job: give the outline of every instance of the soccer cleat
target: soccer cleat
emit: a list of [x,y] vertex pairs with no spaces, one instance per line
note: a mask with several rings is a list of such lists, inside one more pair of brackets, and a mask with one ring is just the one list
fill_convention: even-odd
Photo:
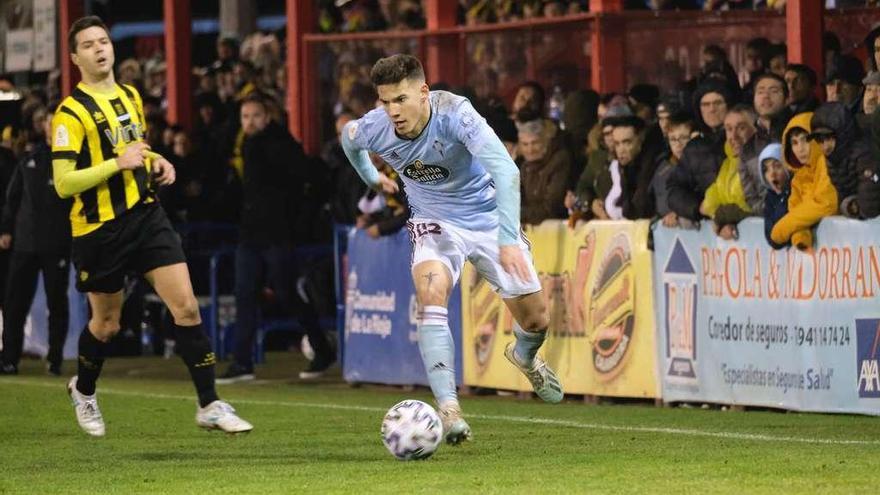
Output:
[[16,365],[12,364],[2,363],[4,364],[0,364],[0,375],[18,375],[18,369]]
[[299,378],[305,380],[316,379],[322,377],[325,373],[336,361],[335,356],[331,355],[328,359],[322,356],[316,356],[307,368],[299,373]]
[[550,403],[559,403],[563,398],[563,392],[562,387],[554,371],[548,367],[544,361],[536,355],[530,367],[521,364],[514,354],[514,343],[509,343],[504,352],[505,357],[521,371],[524,373],[529,380],[536,394],[543,400]]
[[73,376],[70,380],[67,387],[68,393],[74,406],[77,419],[80,426],[87,434],[97,437],[101,437],[105,435],[105,426],[102,415],[97,404],[96,395],[87,396],[81,393],[76,389],[77,376]]
[[237,363],[233,362],[227,369],[225,373],[216,379],[216,383],[222,385],[254,380],[255,376],[252,367],[248,368]]
[[462,417],[462,412],[460,407],[457,403],[451,402],[440,406],[439,413],[443,426],[444,437],[447,443],[451,445],[459,445],[462,441],[471,441],[473,436],[471,429],[467,423]]
[[216,400],[207,405],[206,407],[197,409],[196,420],[198,426],[207,430],[220,430],[230,434],[247,433],[253,429],[253,425],[237,416],[233,407],[225,401],[220,400]]

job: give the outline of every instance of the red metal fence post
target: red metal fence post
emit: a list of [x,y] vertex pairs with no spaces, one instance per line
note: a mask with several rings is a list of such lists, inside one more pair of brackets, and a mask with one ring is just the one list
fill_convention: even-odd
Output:
[[608,16],[604,14],[620,14],[623,9],[623,0],[590,0],[590,12],[597,14],[592,25],[591,40],[591,84],[593,89],[601,93],[612,91],[622,91],[626,89],[625,73],[623,61],[624,55],[624,48],[623,25],[616,15]]
[[60,51],[59,55],[61,68],[61,92],[62,98],[69,96],[80,79],[79,71],[75,69],[70,58],[70,49],[67,36],[70,27],[73,22],[84,15],[84,0],[59,0],[58,33],[58,38],[60,42]]
[[824,3],[814,0],[789,0],[786,7],[787,45],[788,62],[793,63],[802,63],[811,67],[819,77],[820,81],[824,79],[824,52],[822,44],[822,38],[824,30]]
[[455,35],[431,35],[430,32],[439,29],[456,27],[457,2],[446,0],[424,0],[428,34],[422,42],[427,44],[426,49],[427,58],[425,66],[429,83],[433,83],[442,81],[455,86],[464,82],[459,80],[459,65],[465,62],[455,55],[459,54],[459,37]]
[[317,109],[315,100],[318,96],[313,93],[310,81],[317,79],[317,74],[313,73],[314,66],[308,63],[310,59],[307,52],[309,48],[303,39],[304,35],[313,32],[316,21],[312,0],[286,0],[287,26],[287,95],[288,127],[290,131],[303,145],[306,152],[312,154],[319,152],[317,125]]
[[192,129],[192,116],[193,112],[191,51],[192,45],[192,19],[190,5],[190,0],[164,0],[163,7],[164,11],[165,45],[167,72],[167,91],[168,109],[167,118],[170,123],[177,124],[188,130]]

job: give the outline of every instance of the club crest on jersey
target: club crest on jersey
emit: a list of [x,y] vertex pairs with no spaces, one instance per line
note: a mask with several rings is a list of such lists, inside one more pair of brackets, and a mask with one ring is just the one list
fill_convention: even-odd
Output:
[[405,167],[403,174],[407,177],[420,183],[427,184],[436,184],[445,180],[449,177],[450,173],[448,169],[435,165],[426,164],[417,159]]

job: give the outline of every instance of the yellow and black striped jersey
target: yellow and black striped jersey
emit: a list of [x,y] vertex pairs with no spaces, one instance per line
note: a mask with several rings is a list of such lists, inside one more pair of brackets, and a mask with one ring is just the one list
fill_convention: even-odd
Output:
[[[80,83],[69,97],[65,98],[55,112],[52,124],[52,158],[56,188],[62,196],[72,195],[74,200],[70,215],[73,237],[85,235],[99,228],[106,222],[117,217],[137,204],[155,201],[155,193],[150,182],[149,165],[132,170],[118,170],[115,159],[123,153],[127,145],[145,139],[146,129],[141,97],[133,87],[117,84],[113,91],[100,91]],[[70,173],[90,169],[94,174],[79,174],[80,178],[88,175],[89,181],[85,187],[70,187],[74,181],[64,179],[77,175]]]

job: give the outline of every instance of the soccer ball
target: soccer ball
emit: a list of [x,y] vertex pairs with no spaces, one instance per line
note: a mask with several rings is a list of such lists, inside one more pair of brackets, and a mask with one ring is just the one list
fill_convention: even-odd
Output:
[[416,460],[427,459],[437,450],[442,438],[443,428],[439,415],[429,404],[416,400],[404,400],[393,406],[386,414],[383,420],[381,430],[383,442],[391,454],[401,460]]

